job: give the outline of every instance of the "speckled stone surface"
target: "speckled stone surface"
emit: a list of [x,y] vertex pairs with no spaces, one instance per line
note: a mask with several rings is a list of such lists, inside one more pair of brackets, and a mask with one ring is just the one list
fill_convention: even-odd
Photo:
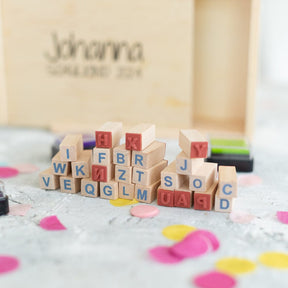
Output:
[[[121,287],[125,288],[160,287],[192,287],[191,278],[214,268],[215,262],[221,258],[230,256],[243,257],[256,262],[260,253],[268,251],[288,252],[288,227],[277,221],[276,214],[277,210],[288,210],[288,103],[287,90],[265,89],[258,96],[256,129],[254,143],[255,169],[254,173],[263,178],[263,184],[252,187],[240,187],[234,210],[245,210],[257,217],[251,224],[240,224],[231,222],[228,214],[197,211],[190,209],[159,207],[160,214],[151,219],[142,219],[131,216],[129,212],[132,206],[114,207],[107,200],[82,197],[78,195],[63,194],[58,191],[45,191],[38,188],[38,172],[30,174],[22,174],[15,178],[5,180],[7,193],[10,198],[10,204],[17,203],[30,204],[33,208],[24,216],[8,216],[0,217],[0,254],[16,255],[22,263],[18,271],[0,277],[1,287],[27,287],[31,288],[46,287]],[[186,260],[179,264],[168,266],[155,263],[149,259],[147,249],[160,245],[171,245],[172,241],[165,238],[161,233],[163,228],[173,224],[186,224],[213,231],[220,238],[221,246],[218,251],[197,259]],[[50,150],[54,137],[50,132],[38,130],[1,127],[0,132],[0,162],[8,162],[11,166],[21,163],[32,163],[43,169],[47,168],[50,162]],[[238,287],[255,288],[287,287],[288,279],[288,272],[264,267],[258,264],[255,272],[238,277]],[[55,214],[68,230],[62,231],[44,231],[38,225],[40,219]],[[180,150],[177,146],[177,141],[169,140],[167,146],[167,159],[172,161]]]

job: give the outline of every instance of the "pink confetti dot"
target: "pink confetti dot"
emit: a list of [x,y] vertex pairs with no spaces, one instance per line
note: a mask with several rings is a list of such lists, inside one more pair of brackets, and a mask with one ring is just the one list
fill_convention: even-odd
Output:
[[10,256],[6,256],[2,255],[2,257],[0,254],[0,274],[2,274],[14,271],[15,270],[19,267],[20,264],[17,258]]
[[18,171],[17,169],[8,167],[0,167],[0,178],[8,178],[17,176],[19,172]]
[[253,174],[250,174],[246,175],[242,175],[238,176],[238,182],[239,186],[251,186],[260,185],[262,182],[262,178]]
[[158,215],[159,211],[159,210],[157,207],[149,205],[140,205],[133,207],[130,211],[131,215],[136,217],[143,218],[150,218],[155,216]]
[[198,234],[196,234],[192,232],[181,241],[175,244],[171,247],[171,252],[175,255],[185,258],[191,258],[198,257],[204,254],[209,250],[209,246],[208,241],[206,241],[204,237],[202,237]]
[[175,264],[180,262],[185,258],[181,257],[180,257],[172,253],[171,254],[170,247],[164,246],[159,246],[149,250],[149,254],[151,258],[158,262],[166,264]]
[[[205,230],[196,230],[189,234],[191,234],[198,235],[204,238],[210,245],[212,250],[215,251],[219,249],[220,245],[220,243],[216,235],[209,231]],[[189,236],[188,234],[187,237]]]
[[236,223],[247,224],[254,220],[255,218],[255,216],[247,212],[243,211],[232,211],[229,216],[231,221],[232,221]]
[[288,224],[288,212],[286,211],[278,211],[277,213],[277,217],[280,222],[284,224]]
[[42,228],[46,230],[54,231],[59,230],[66,230],[66,227],[61,223],[57,217],[58,216],[52,215],[54,216],[49,216],[42,219],[39,224],[41,228]]
[[32,164],[26,163],[22,163],[24,164],[19,164],[12,167],[16,169],[20,172],[18,173],[31,173],[35,172],[39,170],[39,167],[36,166]]
[[193,283],[198,287],[203,288],[231,288],[235,287],[236,283],[236,280],[232,277],[226,274],[219,272],[214,271],[202,274],[201,274],[197,276],[193,279]]
[[25,216],[30,209],[31,209],[31,205],[27,204],[18,204],[11,206],[9,210],[9,215],[18,216]]

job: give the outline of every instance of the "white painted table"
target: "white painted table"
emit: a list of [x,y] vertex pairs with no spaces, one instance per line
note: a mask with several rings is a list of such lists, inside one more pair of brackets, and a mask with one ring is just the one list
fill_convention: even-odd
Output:
[[[38,188],[38,173],[23,175],[7,180],[6,187],[10,200],[10,206],[13,202],[31,204],[33,207],[25,217],[15,216],[0,217],[0,254],[8,254],[18,256],[21,262],[21,268],[15,272],[0,277],[1,287],[58,287],[131,287],[136,288],[149,287],[192,287],[190,279],[198,273],[213,269],[215,261],[225,256],[237,256],[256,261],[261,252],[270,251],[288,252],[288,227],[278,222],[275,216],[277,210],[288,210],[288,130],[288,99],[286,91],[281,91],[265,89],[259,98],[256,131],[254,144],[255,164],[255,174],[263,178],[263,185],[241,188],[234,209],[245,210],[257,216],[256,220],[250,224],[238,224],[231,222],[227,214],[212,212],[204,212],[187,209],[159,207],[161,213],[153,219],[140,219],[129,216],[130,207],[113,207],[107,200],[86,198],[76,195],[69,195],[58,192],[47,192]],[[152,262],[147,255],[147,249],[156,245],[172,244],[160,234],[162,229],[170,224],[186,224],[213,231],[221,240],[221,250],[195,260],[188,260],[177,265],[167,266]],[[0,132],[0,161],[7,161],[10,165],[26,162],[33,163],[44,169],[50,164],[50,147],[53,142],[53,135],[45,131],[1,127]],[[259,264],[257,270],[253,273],[238,277],[239,283],[238,287],[268,287],[288,287],[288,271],[281,271],[264,267]],[[60,232],[48,232],[37,227],[41,218],[53,214],[58,216],[61,221],[68,229]],[[172,160],[179,151],[176,141],[168,141],[168,159]]]

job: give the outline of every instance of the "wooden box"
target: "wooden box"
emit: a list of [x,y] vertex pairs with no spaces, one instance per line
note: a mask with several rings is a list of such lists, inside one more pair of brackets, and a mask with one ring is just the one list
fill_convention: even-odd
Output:
[[106,121],[122,121],[128,125],[134,125],[140,122],[151,122],[157,124],[157,131],[192,127],[208,130],[227,131],[251,136],[253,130],[254,100],[256,77],[259,0],[95,0],[53,0],[47,1],[27,0],[22,3],[16,0],[0,0],[2,27],[0,67],[0,123],[15,125],[50,127],[74,127],[79,126],[94,128]]

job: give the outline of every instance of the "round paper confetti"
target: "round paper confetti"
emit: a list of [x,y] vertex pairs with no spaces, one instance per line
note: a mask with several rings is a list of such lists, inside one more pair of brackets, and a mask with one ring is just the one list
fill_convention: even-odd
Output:
[[8,163],[6,162],[0,162],[0,167],[7,166],[8,166]]
[[26,163],[28,164],[21,164],[13,166],[13,168],[17,169],[19,172],[20,173],[32,173],[38,171],[39,169],[38,167],[32,164]]
[[277,214],[277,218],[280,222],[284,224],[288,224],[288,212],[286,211],[278,211]]
[[229,216],[231,221],[232,221],[236,223],[247,224],[254,220],[255,218],[255,216],[247,212],[243,211],[232,211]]
[[206,253],[209,249],[209,245],[207,241],[206,241],[204,237],[202,237],[198,234],[191,233],[181,241],[174,244],[171,248],[171,252],[174,254],[183,258],[191,258],[198,257]]
[[9,213],[9,215],[18,216],[25,216],[30,209],[31,209],[31,205],[27,204],[17,204],[10,206]]
[[250,174],[246,175],[242,175],[238,176],[238,185],[241,186],[251,186],[260,185],[262,182],[262,178],[253,174]]
[[143,218],[149,218],[154,217],[159,214],[159,210],[157,207],[148,205],[140,205],[133,207],[130,211],[131,215],[136,217]]
[[0,178],[8,178],[17,176],[19,172],[18,171],[17,169],[8,167],[0,167]]
[[260,263],[261,263],[266,266],[273,268],[283,269],[287,269],[288,267],[288,254],[276,252],[268,252],[261,254],[259,258]]
[[0,274],[2,274],[14,271],[15,270],[19,267],[19,262],[17,258],[10,256],[0,255]]
[[121,198],[114,200],[110,200],[110,204],[116,207],[120,207],[125,206],[136,204],[138,203],[138,201],[134,199],[132,200],[126,199],[122,199]]
[[203,288],[231,288],[235,287],[236,283],[236,280],[232,277],[223,273],[215,271],[211,271],[213,272],[208,272],[197,276],[193,279],[193,283],[198,287]]
[[57,217],[58,216],[52,215],[54,216],[49,216],[42,219],[39,224],[41,228],[42,228],[46,230],[54,231],[59,230],[66,230],[66,227],[61,223]]
[[220,246],[220,243],[216,235],[209,231],[205,230],[197,230],[192,232],[187,236],[188,238],[190,234],[198,235],[202,237],[211,245],[211,249],[214,251],[218,250]]
[[171,247],[163,246],[159,246],[149,250],[149,254],[155,261],[166,264],[175,264],[181,262],[183,259],[183,257],[180,257],[171,253],[170,248]]
[[184,225],[179,224],[181,225],[173,225],[165,227],[162,231],[162,234],[167,238],[171,240],[178,241],[179,241],[186,237],[186,235],[195,230],[196,230],[196,228],[192,226]]
[[246,259],[238,258],[230,257],[232,258],[224,258],[216,262],[216,269],[222,272],[234,275],[248,273],[254,271],[256,267],[255,263],[251,261]]

